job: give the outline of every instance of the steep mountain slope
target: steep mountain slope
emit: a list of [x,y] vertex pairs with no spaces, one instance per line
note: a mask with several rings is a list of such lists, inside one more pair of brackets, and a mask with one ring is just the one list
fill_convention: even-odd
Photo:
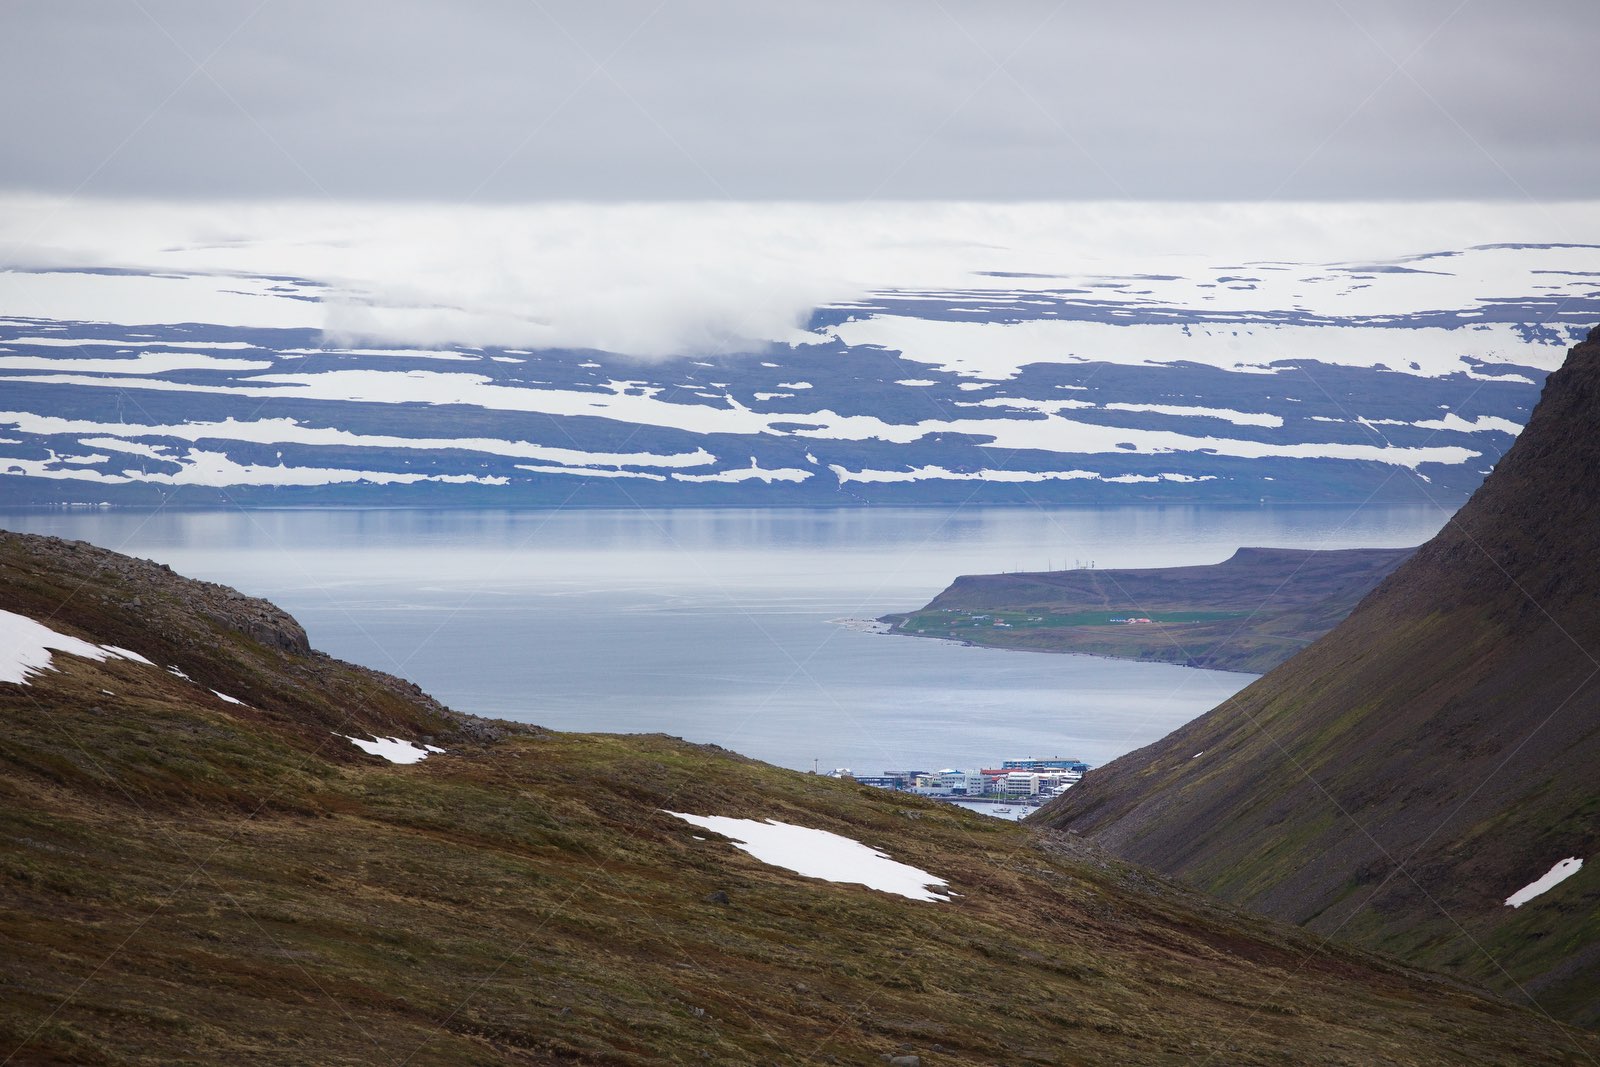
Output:
[[1088,569],[961,576],[923,608],[907,615],[884,616],[899,634],[956,639],[988,646],[1174,662],[1203,668],[1260,673],[1282,663],[1345,618],[1361,598],[1411,553],[1408,548],[1317,551],[1242,547],[1233,556],[1219,564],[1147,569]]
[[[902,1055],[928,1063],[1579,1063],[1600,1054],[1600,1039],[1457,984],[1230,909],[1117,861],[1082,841],[840,781],[790,772],[668,738],[561,734],[458,716],[397,681],[308,652],[297,626],[269,606],[82,544],[0,535],[0,599],[12,663],[42,622],[59,650],[0,686],[0,1052],[14,1063],[872,1063]],[[848,835],[949,882],[949,900],[914,900],[772,867],[662,810],[779,820]],[[417,756],[416,741],[443,749],[406,766],[371,757],[340,736],[400,738],[389,746]]]
[[[1434,540],[1422,547],[1330,634],[1220,707],[1157,743],[1090,773],[1080,788],[1036,816],[1049,825],[1083,832],[1122,856],[1170,872],[1236,903],[1475,978],[1571,1019],[1600,1023],[1600,672],[1600,336],[1597,328],[1550,379],[1527,428],[1481,489]],[[1580,873],[1519,909],[1505,899],[1567,857],[1585,861]]]

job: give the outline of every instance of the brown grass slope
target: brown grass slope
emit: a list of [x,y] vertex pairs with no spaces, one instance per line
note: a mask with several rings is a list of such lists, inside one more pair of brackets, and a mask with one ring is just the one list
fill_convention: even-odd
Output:
[[[923,1064],[1284,1064],[1585,1063],[1600,1055],[1600,1039],[1456,983],[1235,910],[1119,861],[1074,837],[984,818],[938,803],[775,768],[670,738],[563,734],[457,716],[398,681],[308,652],[297,626],[270,606],[87,546],[5,534],[0,537],[0,605],[77,636],[134,649],[157,664],[60,656],[27,686],[0,684],[0,1060],[13,1064],[881,1063],[884,1055],[918,1056]],[[660,809],[786,820],[850,835],[948,879],[959,898],[930,904],[809,879],[765,865]],[[449,752],[403,767],[363,754],[333,732],[431,738]]]
[[[897,633],[1034,651],[1083,653],[1260,674],[1283,662],[1330,630],[1411,553],[1411,549],[1353,549],[1325,551],[1246,547],[1219,564],[1168,568],[1083,570],[960,576],[925,607],[908,615],[885,616]],[[1109,617],[1151,616],[1153,624],[1110,624]],[[1009,622],[1007,627],[970,623],[977,612]]]
[[[1569,1020],[1600,1023],[1600,615],[1600,332],[1597,328],[1550,379],[1526,429],[1477,493],[1434,540],[1423,546],[1330,634],[1229,701],[1160,741],[1091,773],[1078,789],[1034,817],[1048,826],[1077,829],[1123,857],[1175,875],[1238,904],[1485,982]],[[1519,911],[1502,900],[1568,856],[1586,860],[1582,872]]]

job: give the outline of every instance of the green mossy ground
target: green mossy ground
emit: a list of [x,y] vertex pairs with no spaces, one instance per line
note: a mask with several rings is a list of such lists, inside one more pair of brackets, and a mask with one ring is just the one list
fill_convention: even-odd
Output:
[[[128,646],[204,682],[189,683],[156,666],[61,657],[29,686],[0,685],[0,1052],[17,1064],[322,1063],[878,1063],[885,1054],[918,1055],[924,1064],[1131,1063],[1581,1063],[1600,1054],[1597,1039],[1441,978],[1224,907],[1076,839],[838,780],[790,772],[668,737],[561,734],[455,717],[384,677],[175,617],[141,644],[118,595],[52,620],[54,627],[104,641],[96,616]],[[948,880],[956,898],[936,904],[806,878],[765,864],[662,809],[788,821],[851,836]],[[404,767],[362,753],[335,733],[434,735],[448,753]],[[247,708],[216,700],[209,686],[253,700]]]

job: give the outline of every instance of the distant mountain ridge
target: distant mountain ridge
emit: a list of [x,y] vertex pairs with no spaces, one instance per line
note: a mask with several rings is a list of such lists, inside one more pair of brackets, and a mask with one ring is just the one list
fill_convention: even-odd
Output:
[[[1444,529],[1390,576],[1327,636],[1226,703],[1163,739],[1091,773],[1080,787],[1039,813],[1042,822],[1088,835],[1123,856],[1174,874],[1234,902],[1477,979],[1515,995],[1527,994],[1552,1014],[1593,1025],[1600,1019],[1600,603],[1600,338],[1597,327],[1548,381],[1528,426],[1479,491]],[[1577,874],[1519,909],[1504,900],[1568,857],[1585,862]]]
[[9,503],[157,504],[506,504],[852,505],[857,503],[1464,500],[1511,441],[1580,322],[1600,313],[1600,246],[1487,246],[1371,264],[1227,264],[1180,275],[1037,274],[974,269],[969,288],[887,288],[815,310],[805,325],[765,341],[707,345],[699,352],[651,361],[595,350],[410,345],[345,339],[324,328],[342,297],[325,282],[272,275],[155,273],[103,268],[0,271],[0,487]]

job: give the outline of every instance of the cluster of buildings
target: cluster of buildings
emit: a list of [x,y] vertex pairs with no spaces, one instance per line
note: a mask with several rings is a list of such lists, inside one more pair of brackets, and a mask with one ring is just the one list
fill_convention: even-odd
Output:
[[927,796],[958,799],[1021,800],[1045,800],[1058,794],[1081,779],[1089,766],[1081,760],[1065,758],[1027,758],[1002,761],[1000,767],[970,771],[951,769],[935,771],[911,770],[873,775],[856,774],[847,769],[833,770],[832,776],[850,778],[862,784]]

